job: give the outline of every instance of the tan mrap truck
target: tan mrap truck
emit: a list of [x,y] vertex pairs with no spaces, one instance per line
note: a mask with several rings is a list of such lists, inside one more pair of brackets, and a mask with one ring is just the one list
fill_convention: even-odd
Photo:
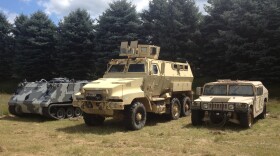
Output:
[[239,80],[235,81],[231,80],[219,80],[215,82],[206,83],[203,88],[199,87],[197,89],[196,94],[201,95],[198,99],[194,100],[191,106],[192,113],[191,118],[193,125],[201,125],[205,121],[209,122],[214,125],[218,126],[222,126],[228,121],[238,124],[246,128],[251,128],[254,118],[259,117],[263,119],[266,117],[266,104],[268,100],[268,91],[264,85],[259,81],[243,81]]
[[190,105],[192,98],[192,87],[193,75],[189,63],[183,63],[158,60],[158,58],[160,51],[160,47],[151,45],[141,45],[136,41],[132,41],[129,47],[128,42],[121,42],[120,55],[126,57],[123,59],[112,59],[108,64],[108,68],[103,77],[97,80],[91,82],[84,86],[81,91],[75,95],[74,105],[80,107],[84,113],[84,120],[87,125],[101,125],[104,121],[106,117],[111,117],[124,121],[127,128],[133,130],[141,129],[146,124],[147,112],[159,114],[168,114],[171,119],[177,119],[181,116],[187,116],[190,112]]

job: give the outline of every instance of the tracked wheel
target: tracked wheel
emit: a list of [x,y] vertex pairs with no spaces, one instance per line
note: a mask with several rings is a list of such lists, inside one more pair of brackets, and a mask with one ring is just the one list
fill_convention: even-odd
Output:
[[76,107],[74,109],[74,116],[77,117],[82,116],[82,110],[80,108]]
[[65,109],[61,107],[57,109],[56,114],[57,119],[64,119],[66,115],[65,110]]
[[74,117],[74,111],[73,107],[68,107],[66,110],[66,116],[67,118],[71,118]]

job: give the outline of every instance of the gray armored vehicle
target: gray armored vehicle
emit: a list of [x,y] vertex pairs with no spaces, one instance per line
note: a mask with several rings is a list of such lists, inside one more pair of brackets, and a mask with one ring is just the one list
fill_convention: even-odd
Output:
[[43,79],[41,81],[31,82],[27,82],[25,81],[19,84],[17,90],[11,98],[8,103],[9,107],[9,112],[14,115],[21,116],[26,113],[39,114],[48,117],[48,118],[59,119],[67,118],[76,116],[80,116],[82,113],[81,109],[77,107],[73,107],[72,103],[73,99],[73,95],[78,92],[81,88],[83,86],[88,82],[86,81],[78,81],[70,80],[66,78],[54,78],[53,80],[47,81]]
[[120,59],[112,59],[108,64],[108,68],[103,77],[97,80],[90,82],[82,88],[80,92],[76,94],[73,103],[73,105],[80,107],[84,113],[83,115],[85,123],[88,125],[99,125],[103,123],[106,117],[112,117],[115,119],[124,121],[128,129],[135,130],[141,129],[146,124],[146,113],[167,114],[171,119],[175,120],[182,116],[187,116],[190,112],[190,105],[192,98],[192,93],[191,89],[193,78],[192,70],[188,63],[183,63],[160,60],[158,58],[160,51],[160,47],[152,45],[144,45],[140,44],[136,41],[132,41],[128,46],[128,42],[121,42],[120,55],[128,58]]

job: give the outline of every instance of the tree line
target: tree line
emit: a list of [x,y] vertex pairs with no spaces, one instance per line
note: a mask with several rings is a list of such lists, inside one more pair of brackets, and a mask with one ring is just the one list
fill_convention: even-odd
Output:
[[161,46],[161,52],[160,59],[175,61],[188,61],[192,66],[195,77],[204,77],[263,80],[270,81],[279,81],[280,73],[280,0],[208,0],[209,5],[205,7],[207,14],[202,16],[194,0],[150,0],[148,9],[138,13],[134,5],[126,0],[118,0],[109,4],[109,8],[102,13],[97,20],[92,20],[87,10],[79,9],[71,12],[56,25],[43,11],[37,11],[29,16],[22,14],[17,16],[13,24],[9,23],[5,15],[0,12],[0,80],[18,79],[37,80],[42,78],[49,79],[53,77],[65,77],[79,79],[95,79],[101,76],[106,68],[108,60],[118,57],[120,42],[136,40],[143,44],[152,44]]

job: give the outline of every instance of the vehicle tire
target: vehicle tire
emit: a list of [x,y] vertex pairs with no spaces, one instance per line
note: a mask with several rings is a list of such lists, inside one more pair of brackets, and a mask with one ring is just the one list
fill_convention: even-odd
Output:
[[171,100],[170,107],[170,113],[169,111],[170,115],[170,119],[172,120],[175,120],[179,119],[181,112],[181,106],[180,102],[178,98],[174,98]]
[[204,112],[200,110],[192,110],[191,117],[192,125],[195,126],[202,125],[203,121],[202,120],[204,116]]
[[83,114],[81,109],[77,107],[75,108],[74,109],[74,116],[77,117],[81,116]]
[[103,124],[105,119],[106,118],[100,115],[92,114],[83,113],[83,118],[86,125],[91,126],[98,126]]
[[260,114],[260,119],[265,119],[266,117],[266,102],[264,102],[263,112]]
[[181,116],[184,117],[189,115],[191,111],[190,107],[191,105],[191,99],[188,97],[183,97],[182,101],[181,112]]
[[58,108],[56,112],[56,118],[59,119],[64,119],[66,114],[65,113],[65,109],[61,107],[62,108]]
[[252,109],[251,108],[245,113],[241,113],[240,116],[240,125],[245,128],[251,128],[254,120]]
[[66,110],[66,118],[70,118],[74,117],[74,109],[72,107],[68,107]]
[[126,115],[125,120],[126,128],[132,130],[138,130],[144,127],[146,122],[147,116],[146,110],[144,106],[141,102],[135,101],[137,102],[133,102],[132,105],[128,106],[127,107],[125,111],[126,111]]

